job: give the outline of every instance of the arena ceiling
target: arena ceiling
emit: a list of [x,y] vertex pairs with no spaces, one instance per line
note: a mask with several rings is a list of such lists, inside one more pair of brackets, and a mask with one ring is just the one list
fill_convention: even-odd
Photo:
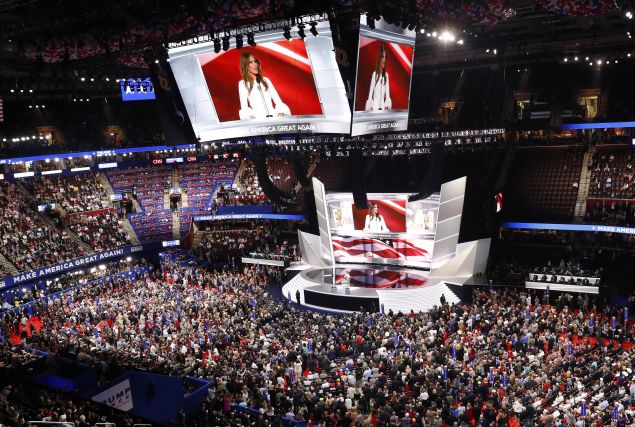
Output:
[[[41,96],[59,97],[83,88],[98,94],[117,94],[118,88],[114,79],[147,74],[142,52],[165,43],[258,21],[288,18],[313,11],[327,11],[334,13],[365,11],[415,26],[426,35],[418,39],[415,55],[415,72],[507,63],[553,60],[579,54],[604,52],[608,55],[624,55],[632,49],[633,20],[626,16],[627,12],[635,11],[635,0],[482,0],[478,1],[404,0],[383,1],[365,0],[354,2],[347,0],[316,1],[248,0],[240,1],[218,0],[173,2],[157,0],[142,0],[89,2],[74,0],[0,0],[0,95],[8,99],[17,94],[9,92],[11,88],[27,87],[36,89]],[[440,41],[437,36],[448,31],[454,38],[452,42]],[[80,82],[81,77],[86,77],[88,81]]]

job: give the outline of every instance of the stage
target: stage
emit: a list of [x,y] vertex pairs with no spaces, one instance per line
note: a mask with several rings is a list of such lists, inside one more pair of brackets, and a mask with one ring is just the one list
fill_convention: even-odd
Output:
[[300,304],[314,308],[338,312],[353,312],[357,311],[378,312],[383,308],[386,313],[390,310],[394,312],[427,311],[435,305],[439,305],[442,293],[448,303],[459,303],[460,300],[444,281],[432,279],[429,271],[376,265],[339,264],[332,267],[315,267],[305,264],[295,267],[301,271],[282,288],[283,296],[296,302],[299,291]]

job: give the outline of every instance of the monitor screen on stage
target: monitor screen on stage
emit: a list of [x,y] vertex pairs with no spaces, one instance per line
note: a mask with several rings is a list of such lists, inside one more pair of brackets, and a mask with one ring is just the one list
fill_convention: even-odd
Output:
[[357,70],[352,128],[352,136],[385,132],[407,130],[411,81],[412,75],[416,32],[386,22],[382,19],[374,21],[373,29],[368,25],[370,18],[361,14]]
[[297,28],[292,29],[290,41],[286,39],[282,30],[259,33],[254,36],[255,46],[245,44],[241,49],[235,48],[235,38],[230,38],[230,49],[215,51],[213,42],[175,48],[168,50],[171,66],[195,133],[203,141],[280,134],[308,134],[325,133],[348,134],[350,130],[351,111],[346,96],[346,90],[336,62],[329,23],[324,21],[316,24],[317,36],[312,35],[306,25],[306,39],[298,38]]
[[352,193],[328,193],[326,197],[329,225],[332,238],[334,259],[339,262],[368,262],[429,268],[431,263],[439,206],[439,193],[434,194],[426,199],[412,202],[408,202],[408,194],[396,193],[368,193],[368,209],[359,209],[355,206]]

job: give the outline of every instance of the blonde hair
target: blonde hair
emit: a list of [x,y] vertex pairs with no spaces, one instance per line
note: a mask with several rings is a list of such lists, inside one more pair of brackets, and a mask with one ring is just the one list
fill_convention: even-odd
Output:
[[[245,51],[241,53],[240,60],[240,70],[242,78],[250,93],[252,89],[254,84],[254,77],[249,73],[248,68],[250,62],[250,58],[253,57],[256,62],[261,66],[260,60],[254,55],[250,51]],[[257,76],[265,89],[268,89],[268,85],[262,74],[262,67],[260,66]]]

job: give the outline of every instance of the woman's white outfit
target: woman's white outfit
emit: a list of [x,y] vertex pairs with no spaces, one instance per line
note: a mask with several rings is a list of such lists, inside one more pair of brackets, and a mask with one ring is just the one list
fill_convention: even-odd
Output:
[[291,115],[289,107],[283,103],[271,81],[267,77],[262,77],[268,87],[261,83],[254,82],[250,93],[244,79],[238,82],[239,95],[241,108],[240,107],[239,116],[241,120],[256,119],[261,119],[269,117],[277,117],[279,113],[286,115]]
[[385,222],[383,216],[379,215],[376,217],[371,217],[371,215],[366,215],[364,231],[373,232],[386,232],[391,231],[387,227]]
[[392,102],[390,96],[389,78],[387,72],[384,77],[377,78],[376,72],[373,72],[370,85],[368,98],[366,102],[365,111],[375,111],[388,109],[392,109]]

